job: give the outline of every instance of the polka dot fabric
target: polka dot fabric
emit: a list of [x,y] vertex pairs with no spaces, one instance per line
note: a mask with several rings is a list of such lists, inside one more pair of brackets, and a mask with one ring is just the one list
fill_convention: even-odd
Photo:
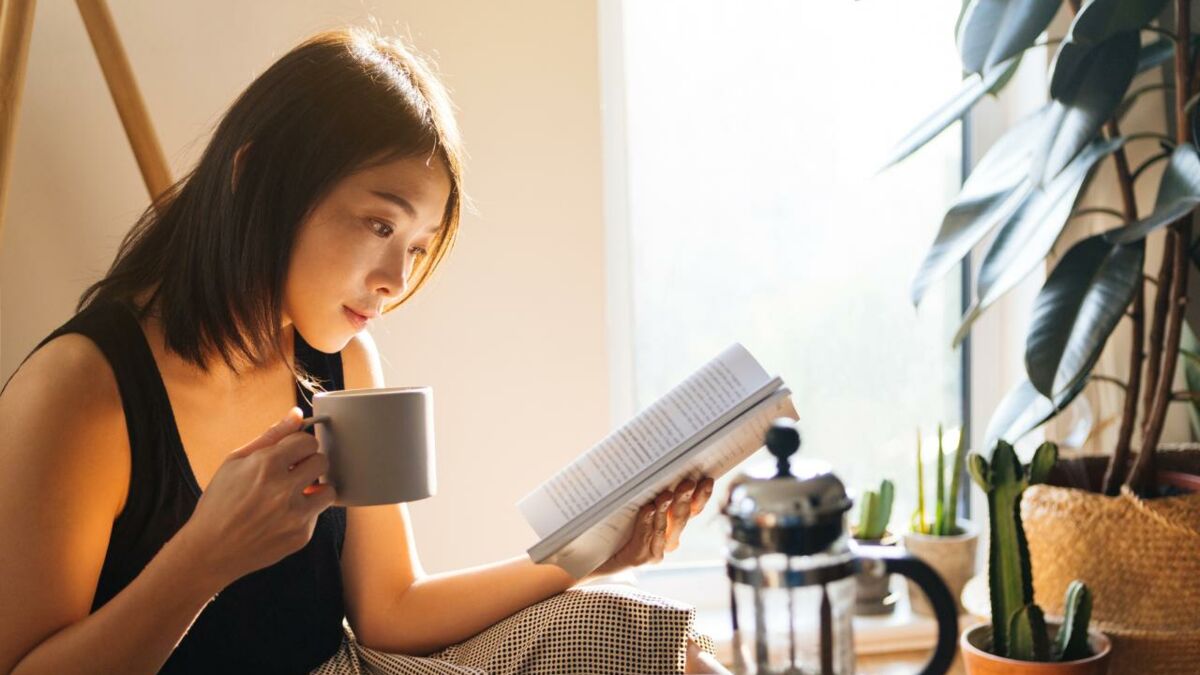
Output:
[[597,584],[573,588],[520,611],[472,637],[424,658],[381,652],[358,644],[349,625],[340,650],[310,675],[499,675],[516,673],[538,675],[578,673],[591,675],[683,673],[685,664],[686,644],[689,638],[711,654],[715,646],[711,638],[694,630],[695,608],[682,603],[622,585]]

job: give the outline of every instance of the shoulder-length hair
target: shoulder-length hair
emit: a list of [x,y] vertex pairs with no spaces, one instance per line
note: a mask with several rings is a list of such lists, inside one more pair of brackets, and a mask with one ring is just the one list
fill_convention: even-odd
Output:
[[[428,254],[417,261],[412,287],[385,312],[396,308],[420,289],[455,242],[462,202],[462,147],[447,92],[423,59],[397,38],[385,38],[372,29],[350,28],[319,33],[291,50],[255,79],[225,113],[195,168],[151,203],[124,239],[107,274],[82,293],[76,312],[99,300],[132,301],[134,294],[158,284],[154,294],[136,311],[143,318],[156,303],[167,347],[208,373],[209,359],[217,355],[237,374],[241,365],[259,366],[284,359],[280,322],[285,279],[297,230],[315,206],[341,178],[357,170],[401,158],[427,156],[440,159],[449,173],[451,188],[442,223]],[[312,388],[306,372],[295,370],[298,380]],[[233,168],[239,151],[236,181]]]

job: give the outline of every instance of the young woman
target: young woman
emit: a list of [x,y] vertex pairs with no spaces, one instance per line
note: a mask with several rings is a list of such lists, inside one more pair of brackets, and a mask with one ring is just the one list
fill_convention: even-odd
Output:
[[[313,390],[384,386],[379,357],[365,325],[408,299],[430,275],[454,242],[462,202],[460,142],[446,93],[427,67],[403,45],[366,30],[321,33],[285,55],[251,84],[226,113],[195,169],[152,205],[128,234],[106,276],[83,293],[75,316],[37,345],[0,392],[0,580],[0,673],[303,672],[516,672],[665,672],[712,667],[711,642],[693,631],[688,608],[649,596],[573,586],[581,580],[522,556],[462,571],[433,575],[423,573],[404,506],[332,507],[334,488],[312,483],[328,467],[313,435],[299,428]],[[659,560],[712,495],[712,480],[685,482],[643,507],[629,541],[597,574]]]

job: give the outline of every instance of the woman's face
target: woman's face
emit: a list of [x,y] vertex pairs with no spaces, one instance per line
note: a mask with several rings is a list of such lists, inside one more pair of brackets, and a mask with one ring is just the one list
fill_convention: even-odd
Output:
[[340,351],[367,323],[353,313],[372,319],[406,292],[416,260],[428,255],[436,231],[441,226],[450,191],[449,175],[441,160],[423,155],[399,160],[355,172],[339,181],[299,227],[285,282],[283,326],[291,323],[309,344],[326,354]]

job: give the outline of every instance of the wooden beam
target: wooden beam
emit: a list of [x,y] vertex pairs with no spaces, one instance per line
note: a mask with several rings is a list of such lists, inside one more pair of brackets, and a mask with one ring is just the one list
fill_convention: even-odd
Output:
[[160,144],[152,126],[144,101],[137,86],[131,67],[116,30],[112,16],[105,0],[77,0],[77,4],[128,138],[152,202],[169,188],[173,181]]
[[4,226],[4,217],[21,93],[23,88],[34,12],[34,0],[0,0],[0,8],[3,12],[3,25],[0,31],[0,246],[2,246]]

